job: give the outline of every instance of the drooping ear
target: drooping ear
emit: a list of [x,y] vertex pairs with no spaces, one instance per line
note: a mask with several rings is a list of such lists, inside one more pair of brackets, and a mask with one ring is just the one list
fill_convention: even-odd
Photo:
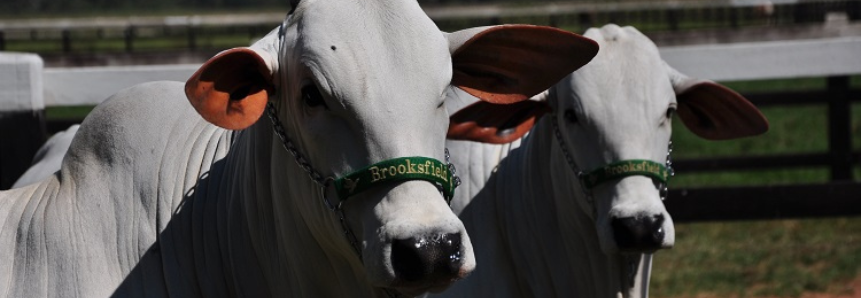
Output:
[[[507,104],[496,104],[474,99],[474,102],[454,113],[450,118],[450,123],[447,138],[455,140],[466,140],[486,143],[499,144],[509,143],[522,137],[534,126],[536,121],[544,114],[550,111],[549,106],[543,101],[529,100]],[[449,96],[469,97],[471,95],[451,94]]]
[[267,64],[266,60],[271,60],[266,53],[247,48],[234,48],[220,53],[203,64],[191,77],[185,85],[185,92],[189,101],[201,116],[211,123],[224,128],[234,130],[243,129],[255,123],[263,114],[270,93],[274,91],[272,67]]
[[564,77],[587,63],[597,54],[598,44],[590,39],[570,32],[550,27],[527,25],[502,25],[500,26],[474,28],[447,34],[452,55],[454,73],[452,83],[470,94],[488,102],[506,104],[525,100],[547,89]]
[[736,92],[726,87],[711,81],[690,78],[667,66],[676,95],[678,104],[678,113],[679,117],[687,128],[700,137],[710,140],[726,140],[758,135],[766,132],[769,127],[769,123],[763,114],[748,100]]

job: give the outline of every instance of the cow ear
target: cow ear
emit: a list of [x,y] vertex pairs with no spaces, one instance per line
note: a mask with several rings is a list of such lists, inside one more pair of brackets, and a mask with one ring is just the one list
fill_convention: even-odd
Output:
[[678,103],[678,114],[684,125],[695,134],[705,139],[712,140],[726,140],[758,135],[766,132],[769,127],[768,120],[752,103],[736,92],[722,85],[709,81],[690,78],[668,67]]
[[[459,110],[451,116],[447,138],[454,140],[467,140],[485,143],[500,144],[509,143],[522,137],[532,128],[537,120],[544,114],[550,111],[549,105],[542,101],[529,100],[507,104],[495,104],[478,100],[473,100],[474,102]],[[468,95],[449,94],[450,96],[465,97],[472,97]]]
[[526,25],[503,25],[499,26],[474,28],[447,34],[452,55],[453,71],[452,83],[470,94],[488,102],[506,104],[525,100],[547,89],[564,77],[587,63],[597,54],[598,44],[588,38],[566,31],[550,27]]
[[267,54],[248,48],[234,48],[220,53],[203,64],[191,77],[186,83],[185,90],[188,99],[192,105],[202,117],[211,123],[224,128],[234,130],[244,129],[257,121],[262,115],[268,101],[269,94],[274,91],[273,78],[273,72],[266,62],[268,57],[263,57]]

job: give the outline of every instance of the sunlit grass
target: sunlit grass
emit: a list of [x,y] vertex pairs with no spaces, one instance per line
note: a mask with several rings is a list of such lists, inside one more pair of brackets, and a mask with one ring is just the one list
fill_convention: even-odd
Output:
[[711,223],[704,223],[676,225],[677,240],[675,248],[657,253],[654,262],[651,292],[653,297],[691,297],[708,293],[714,297],[758,297],[763,296],[796,297],[805,292],[835,292],[842,294],[843,287],[834,285],[844,284],[861,274],[861,219],[857,218]]
[[[659,252],[655,258],[651,288],[652,297],[796,297],[806,292],[825,292],[835,294],[846,294],[846,284],[861,275],[861,218],[849,218],[676,224],[676,247],[670,250]],[[680,122],[674,123],[675,158],[700,158],[722,156],[817,153],[827,151],[827,109],[825,105],[806,105],[791,107],[770,107],[761,109],[771,123],[771,130],[762,136],[734,141],[711,142],[702,140],[685,130]],[[827,167],[724,172],[718,173],[679,173],[671,183],[671,187],[690,187],[740,185],[765,185],[827,182],[829,176]],[[740,82],[727,85],[743,92],[755,92],[805,90],[825,88],[825,79],[801,79],[763,82]],[[861,150],[861,105],[855,103],[852,107],[852,124],[853,148]],[[856,165],[854,171],[856,182],[861,178],[861,165]],[[851,80],[856,89],[861,81],[857,76]]]

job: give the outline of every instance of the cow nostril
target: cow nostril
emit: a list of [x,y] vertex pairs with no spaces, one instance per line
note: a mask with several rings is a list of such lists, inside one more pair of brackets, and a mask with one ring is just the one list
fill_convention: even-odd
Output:
[[392,242],[391,259],[393,268],[397,277],[407,281],[415,281],[429,279],[452,279],[457,277],[461,263],[461,238],[459,234],[438,234],[406,239],[397,239]]
[[640,252],[653,251],[661,248],[665,235],[665,231],[663,228],[664,219],[663,215],[654,215],[656,216],[638,217],[613,218],[611,224],[613,231],[615,240],[620,250],[625,251]]

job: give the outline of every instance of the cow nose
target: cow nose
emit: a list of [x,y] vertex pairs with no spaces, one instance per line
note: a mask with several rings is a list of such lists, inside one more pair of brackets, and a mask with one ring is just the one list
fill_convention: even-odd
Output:
[[662,248],[662,244],[665,236],[665,232],[663,228],[664,219],[663,215],[654,215],[656,216],[614,218],[611,223],[616,243],[621,251],[638,252],[643,252],[654,251]]
[[461,234],[437,234],[427,236],[404,239],[397,239],[392,242],[391,259],[393,268],[397,276],[406,281],[433,280],[444,281],[458,278],[461,265]]

